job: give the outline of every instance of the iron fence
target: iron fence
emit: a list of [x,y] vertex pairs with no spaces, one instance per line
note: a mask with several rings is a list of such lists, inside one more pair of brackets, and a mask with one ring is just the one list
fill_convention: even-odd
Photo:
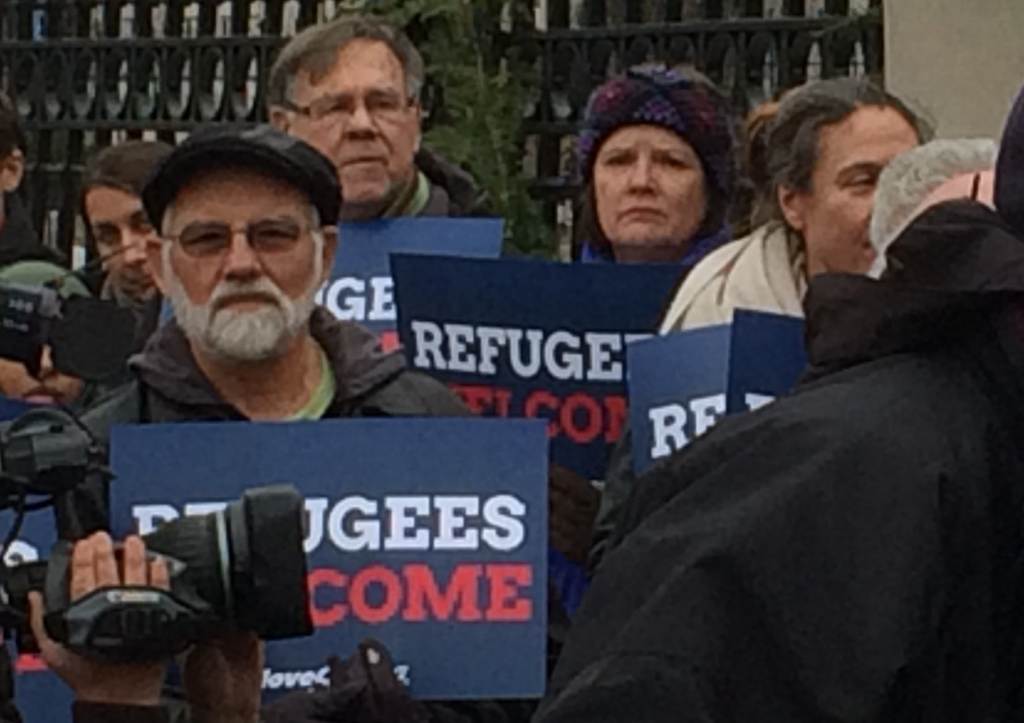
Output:
[[[374,0],[191,0],[0,0],[0,84],[14,98],[30,137],[29,172],[23,188],[35,222],[49,242],[68,251],[76,234],[78,181],[84,156],[93,148],[126,137],[157,137],[171,142],[208,123],[251,125],[265,120],[264,88],[273,59],[287,37],[309,24],[328,19],[341,11],[371,5]],[[877,14],[849,18],[849,0],[536,0],[534,28],[505,27],[515,48],[537,68],[538,92],[524,111],[527,171],[534,179],[534,194],[554,220],[559,203],[573,194],[568,149],[579,114],[591,89],[605,78],[631,65],[648,61],[696,66],[723,86],[741,111],[783,88],[836,74],[879,75],[882,64],[881,24]]]

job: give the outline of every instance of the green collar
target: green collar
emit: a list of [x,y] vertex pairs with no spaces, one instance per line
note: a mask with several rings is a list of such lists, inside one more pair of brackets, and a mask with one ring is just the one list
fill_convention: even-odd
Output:
[[334,399],[336,391],[336,380],[328,358],[324,350],[320,347],[321,374],[320,381],[306,405],[290,417],[288,421],[306,421],[319,420],[325,415]]
[[414,186],[401,194],[384,213],[383,217],[387,218],[417,216],[421,214],[429,202],[430,194],[430,182],[421,171],[417,171],[417,176]]

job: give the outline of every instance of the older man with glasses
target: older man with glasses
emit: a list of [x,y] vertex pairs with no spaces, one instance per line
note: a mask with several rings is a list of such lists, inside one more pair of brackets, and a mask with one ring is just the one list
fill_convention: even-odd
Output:
[[422,108],[419,100],[425,74],[422,56],[400,29],[370,17],[346,17],[302,31],[283,49],[272,70],[267,91],[272,125],[311,144],[334,162],[344,191],[343,217],[356,220],[401,216],[475,216],[487,214],[487,199],[469,175],[421,145]]
[[[333,264],[341,193],[334,167],[325,157],[302,141],[267,127],[250,130],[212,130],[191,136],[158,165],[142,192],[142,204],[157,235],[148,242],[147,252],[156,285],[174,305],[174,319],[162,326],[131,364],[135,379],[87,412],[82,421],[103,441],[114,424],[260,420],[286,421],[359,416],[433,416],[469,414],[456,396],[436,381],[405,368],[401,355],[384,353],[372,333],[336,318],[315,304],[314,296]],[[159,700],[164,666],[126,664],[111,666],[81,658],[47,639],[41,624],[41,600],[34,600],[34,623],[47,662],[76,693],[75,721],[169,721],[173,711]],[[250,636],[231,634],[201,647],[197,664],[188,663],[184,680],[193,721],[248,721],[257,719],[262,668],[259,643]],[[119,584],[110,538],[101,532],[75,549],[109,570],[108,584]],[[88,483],[77,491],[76,512],[104,510],[103,493]],[[147,579],[129,573],[130,559],[140,559],[145,550],[136,539],[127,542],[124,583]],[[85,583],[84,593],[103,582],[93,576]],[[159,575],[150,570],[151,583],[159,585]]]
[[174,306],[174,320],[160,329],[131,365],[137,381],[94,410],[88,421],[101,432],[116,422],[157,422],[254,419],[291,420],[371,414],[375,416],[461,414],[465,410],[446,388],[423,375],[405,370],[401,356],[382,352],[375,337],[357,325],[337,320],[315,304],[314,297],[332,267],[341,194],[333,165],[308,144],[267,127],[244,131],[210,130],[187,139],[160,165],[141,195],[148,216],[161,235],[148,245],[148,258],[158,287]]

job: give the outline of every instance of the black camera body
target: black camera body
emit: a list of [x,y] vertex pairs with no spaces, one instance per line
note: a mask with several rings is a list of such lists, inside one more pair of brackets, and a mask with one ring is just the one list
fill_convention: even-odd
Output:
[[38,375],[43,348],[48,345],[52,350],[54,367],[63,372],[86,380],[103,380],[117,373],[131,353],[134,342],[135,319],[132,313],[111,302],[80,296],[62,298],[54,286],[33,286],[0,282],[0,357],[23,363],[33,375]]

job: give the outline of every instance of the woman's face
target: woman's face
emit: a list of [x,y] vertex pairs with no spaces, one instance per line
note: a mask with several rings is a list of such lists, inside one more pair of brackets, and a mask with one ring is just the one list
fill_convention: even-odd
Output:
[[78,399],[85,385],[81,379],[60,372],[54,368],[50,348],[45,346],[41,358],[39,374],[34,377],[22,363],[0,358],[0,394],[10,399],[24,401],[31,404],[48,405],[59,403],[68,404]]
[[594,193],[598,220],[619,261],[667,261],[682,258],[706,214],[707,200],[704,171],[698,155],[688,143],[675,133],[659,126],[634,125],[621,128],[609,136],[601,146],[595,160],[593,175]]

